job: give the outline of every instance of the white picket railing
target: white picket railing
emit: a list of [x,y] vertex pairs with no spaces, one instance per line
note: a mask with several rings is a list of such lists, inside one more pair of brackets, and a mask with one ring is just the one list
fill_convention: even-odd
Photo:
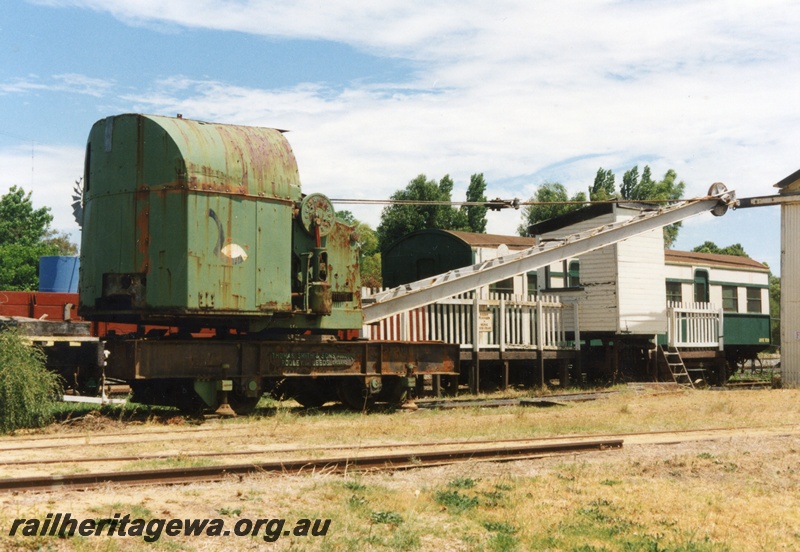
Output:
[[723,328],[723,310],[709,303],[691,303],[667,302],[668,326],[668,345],[681,348],[698,348],[717,347],[722,351],[724,347]]
[[[378,340],[418,341],[437,340],[460,344],[463,349],[478,350],[536,350],[579,349],[580,338],[577,321],[578,317],[577,304],[565,304],[556,296],[525,297],[506,294],[489,294],[488,299],[478,296],[473,292],[442,300],[435,303],[396,315],[362,329],[362,337]],[[380,291],[364,289],[362,293],[362,298]],[[566,338],[567,332],[574,332],[574,338],[568,343]]]

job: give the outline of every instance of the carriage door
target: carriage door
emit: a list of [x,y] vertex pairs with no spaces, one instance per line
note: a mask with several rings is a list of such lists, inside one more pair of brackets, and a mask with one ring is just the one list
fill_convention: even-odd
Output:
[[708,271],[704,270],[695,270],[694,277],[694,301],[697,303],[709,303],[709,278]]

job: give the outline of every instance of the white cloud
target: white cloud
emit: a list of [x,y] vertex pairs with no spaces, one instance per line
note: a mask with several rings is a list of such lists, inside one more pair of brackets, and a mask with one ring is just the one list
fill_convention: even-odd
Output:
[[[289,3],[264,0],[39,0],[43,4],[86,8],[105,12],[127,22],[234,31],[279,38],[329,40],[348,44],[371,54],[412,59],[418,71],[407,81],[365,85],[356,81],[335,89],[313,81],[285,89],[266,90],[187,75],[156,83],[121,98],[140,111],[183,115],[192,118],[284,128],[298,158],[305,189],[339,197],[385,198],[421,172],[437,179],[449,172],[457,181],[456,196],[461,199],[470,173],[485,172],[491,196],[528,198],[543,180],[559,180],[573,192],[588,187],[600,165],[621,173],[634,164],[650,164],[657,177],[672,167],[687,184],[687,195],[703,195],[713,181],[723,181],[742,196],[772,194],[771,184],[797,169],[796,144],[800,142],[800,120],[795,93],[800,87],[800,43],[796,39],[800,4],[786,1],[682,1],[666,3],[618,1],[562,2],[443,2],[387,0],[378,4],[333,0],[321,4],[307,0]],[[490,212],[490,232],[513,232],[519,222],[518,215]],[[380,209],[351,208],[361,218],[376,226]],[[103,88],[72,78],[73,89],[86,91]],[[29,79],[28,86],[40,85],[39,79]]]
[[42,79],[35,75],[31,75],[24,78],[15,79],[5,83],[0,83],[0,93],[24,93],[40,91],[62,92],[101,97],[115,85],[113,81],[89,77],[85,75],[70,73],[53,75],[48,79]]

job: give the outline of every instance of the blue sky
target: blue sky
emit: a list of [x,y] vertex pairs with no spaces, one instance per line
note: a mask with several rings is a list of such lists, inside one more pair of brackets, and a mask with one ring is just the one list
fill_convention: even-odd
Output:
[[[288,129],[305,193],[321,192],[335,198],[386,199],[421,172],[436,180],[449,173],[456,182],[454,200],[462,200],[471,173],[484,172],[489,197],[529,199],[542,182],[559,181],[573,193],[589,187],[599,166],[616,171],[618,183],[627,168],[649,164],[656,177],[673,168],[687,186],[687,196],[703,196],[713,182],[722,181],[742,197],[773,194],[773,184],[800,167],[800,40],[800,3],[785,1],[566,1],[562,2],[386,0],[374,4],[341,0],[282,2],[251,0],[8,0],[0,17],[0,109],[0,162],[4,168],[0,194],[15,184],[33,192],[34,203],[51,207],[56,228],[78,236],[69,206],[72,183],[81,176],[85,139],[94,121],[117,113],[140,112]],[[740,242],[753,257],[779,270],[779,210],[773,207],[730,212],[720,219],[705,215],[685,222],[676,248],[689,249],[709,239],[722,246]],[[520,221],[519,212],[489,213],[489,232],[513,234]],[[341,206],[375,227],[379,223],[380,208]]]

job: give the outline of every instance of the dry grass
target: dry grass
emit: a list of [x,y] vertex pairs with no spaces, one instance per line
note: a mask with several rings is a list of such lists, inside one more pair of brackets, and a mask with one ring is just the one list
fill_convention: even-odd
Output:
[[[697,391],[665,396],[638,395],[626,392],[604,400],[546,409],[520,408],[362,415],[330,411],[300,416],[282,407],[261,418],[220,422],[211,441],[245,428],[251,442],[263,444],[276,441],[311,445],[433,440],[445,438],[471,440],[580,434],[599,434],[729,427],[778,427],[777,431],[750,432],[670,445],[625,444],[624,450],[510,463],[475,463],[394,473],[333,475],[320,473],[303,476],[257,476],[215,484],[199,484],[167,488],[108,488],[86,493],[0,495],[0,535],[7,535],[13,517],[41,517],[50,512],[71,512],[74,517],[109,517],[118,512],[144,517],[221,518],[231,525],[242,518],[331,518],[331,526],[326,537],[282,537],[269,548],[292,550],[657,550],[690,551],[799,549],[800,540],[800,392],[791,390],[722,392]],[[140,538],[102,537],[64,539],[0,537],[0,543],[9,549],[48,550],[140,550],[144,544]],[[269,546],[257,537],[163,537],[151,547],[158,550],[233,550],[262,549]],[[200,441],[194,447],[210,446]]]

